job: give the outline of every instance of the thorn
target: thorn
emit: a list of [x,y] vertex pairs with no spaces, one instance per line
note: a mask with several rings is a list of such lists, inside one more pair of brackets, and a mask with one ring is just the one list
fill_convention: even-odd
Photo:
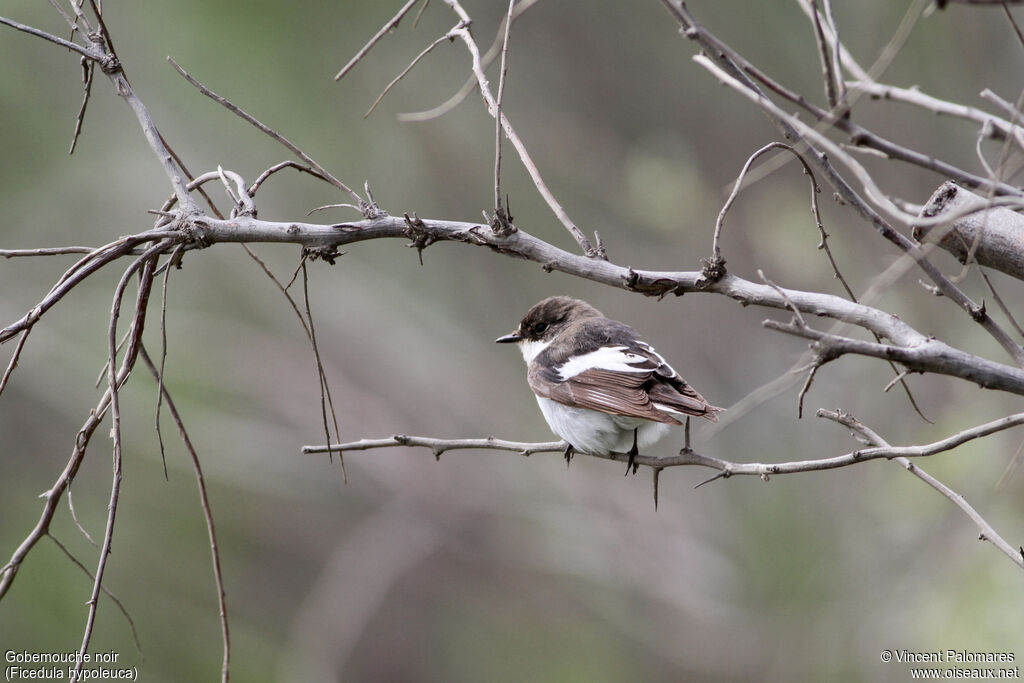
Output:
[[663,468],[657,467],[652,468],[653,474],[653,498],[655,511],[658,511],[659,493],[659,480],[662,469]]

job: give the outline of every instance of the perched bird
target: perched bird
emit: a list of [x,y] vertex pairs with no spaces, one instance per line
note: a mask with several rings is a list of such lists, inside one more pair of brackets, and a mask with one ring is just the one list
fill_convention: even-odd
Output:
[[587,302],[563,296],[556,296],[542,300],[530,309],[514,332],[495,339],[496,343],[517,343],[528,366],[528,382],[552,431],[568,443],[565,454],[568,461],[574,451],[595,455],[607,455],[612,452],[628,453],[630,467],[636,472],[635,457],[640,449],[652,445],[667,433],[671,425],[682,425],[679,416],[698,416],[717,422],[716,413],[724,409],[711,405],[696,391],[648,344],[640,340],[631,326],[605,317]]

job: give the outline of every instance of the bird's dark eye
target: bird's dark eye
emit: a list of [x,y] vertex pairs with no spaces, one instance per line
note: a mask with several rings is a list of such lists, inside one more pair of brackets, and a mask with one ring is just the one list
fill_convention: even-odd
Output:
[[548,328],[548,324],[545,322],[539,322],[534,325],[534,331],[539,334],[544,332]]

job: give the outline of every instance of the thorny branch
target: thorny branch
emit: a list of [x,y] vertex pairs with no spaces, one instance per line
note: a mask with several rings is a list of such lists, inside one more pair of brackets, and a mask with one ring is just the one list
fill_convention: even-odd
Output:
[[[825,458],[776,463],[734,462],[698,453],[687,446],[677,456],[657,457],[641,454],[635,455],[635,463],[652,469],[657,474],[671,467],[697,466],[718,470],[715,475],[698,483],[697,487],[734,476],[756,476],[767,482],[773,476],[843,468],[878,459],[893,460],[940,492],[965,512],[981,531],[981,538],[991,542],[1020,567],[1024,569],[1024,556],[1015,550],[959,495],[911,462],[909,458],[921,458],[952,450],[973,440],[1024,424],[1024,413],[1015,414],[964,430],[954,435],[933,443],[916,446],[892,446],[853,417],[838,411],[817,410],[817,416],[843,424],[861,435],[872,447],[856,450],[842,455]],[[301,452],[309,454],[322,453],[328,450],[371,450],[396,447],[429,448],[438,460],[443,453],[455,450],[498,450],[515,452],[527,456],[537,453],[562,452],[566,445],[564,441],[535,443],[506,441],[491,437],[472,439],[446,439],[406,435],[395,435],[387,438],[361,440],[324,446],[304,446]],[[624,452],[590,457],[620,462],[629,462],[629,455]]]
[[[988,360],[925,335],[886,311],[827,294],[782,288],[770,282],[757,283],[723,272],[711,279],[703,272],[638,270],[608,262],[599,239],[595,248],[551,192],[501,107],[509,24],[537,1],[511,2],[493,47],[483,56],[470,30],[471,19],[458,0],[444,0],[459,19],[455,27],[433,42],[385,89],[383,94],[443,40],[460,39],[469,53],[471,76],[447,108],[477,87],[495,124],[497,153],[503,134],[512,144],[542,198],[580,247],[583,255],[566,252],[523,231],[475,223],[390,216],[378,207],[366,186],[366,200],[278,132],[210,90],[171,60],[173,67],[197,89],[288,149],[305,163],[283,162],[266,171],[247,187],[241,174],[220,168],[193,178],[166,142],[128,81],[96,2],[89,2],[95,27],[82,3],[71,2],[71,13],[59,11],[71,29],[71,41],[0,16],[0,23],[71,50],[82,60],[84,93],[71,147],[77,142],[97,66],[132,110],[146,140],[171,185],[172,199],[157,211],[156,227],[99,246],[0,250],[1,257],[83,254],[24,316],[0,330],[0,343],[19,338],[0,381],[2,393],[36,324],[74,288],[117,260],[134,257],[116,284],[108,325],[107,386],[77,433],[67,465],[45,495],[40,519],[0,570],[0,600],[5,596],[24,560],[41,538],[48,536],[58,503],[76,476],[94,432],[109,413],[112,421],[113,473],[107,521],[95,572],[80,652],[86,652],[92,636],[106,565],[112,544],[123,468],[119,393],[141,353],[192,457],[211,546],[224,646],[222,681],[229,679],[230,643],[224,586],[213,519],[198,457],[163,380],[163,362],[158,370],[141,343],[153,279],[163,270],[180,264],[182,253],[223,243],[297,243],[330,263],[341,245],[382,238],[410,238],[420,255],[429,243],[456,241],[536,263],[544,268],[654,297],[701,291],[723,295],[740,303],[793,311],[793,322],[765,321],[768,328],[810,339],[818,355],[813,369],[849,353],[880,358],[903,365],[899,380],[908,372],[932,372],[962,379],[984,387],[1024,396],[1024,369]],[[1018,109],[989,92],[985,97],[1008,112],[1008,119],[876,82],[877,72],[860,68],[840,41],[829,2],[800,1],[812,14],[829,108],[824,109],[765,74],[699,24],[680,0],[661,0],[686,35],[704,50],[697,62],[760,108],[793,145],[782,145],[819,172],[842,200],[926,273],[938,291],[966,311],[1023,367],[1024,350],[978,305],[928,260],[926,250],[899,232],[890,221],[918,226],[950,225],[960,216],[946,214],[931,221],[910,215],[884,193],[870,173],[827,134],[832,128],[848,135],[852,144],[925,168],[989,193],[985,207],[1021,204],[1022,191],[998,178],[977,176],[941,160],[886,140],[854,122],[849,108],[858,94],[900,101],[983,124],[982,134],[1024,147]],[[893,459],[955,503],[979,528],[983,537],[1023,568],[1024,559],[960,496],[913,464],[910,458],[931,456],[1023,423],[1024,414],[1011,415],[924,445],[895,447],[847,414],[818,410],[818,415],[849,427],[871,446],[834,457],[769,464],[734,462],[695,452],[688,445],[676,456],[661,459],[639,454],[635,460],[658,475],[664,468],[696,465],[717,471],[707,482],[736,475],[769,476],[845,467],[875,459]],[[348,195],[364,220],[331,224],[257,220],[254,194],[272,174],[289,167],[311,174]],[[527,454],[563,450],[563,442],[531,443],[493,439],[441,439],[402,436],[302,448],[307,453],[362,450],[399,446],[429,448],[436,455],[455,449],[496,449]],[[219,178],[235,205],[225,219],[208,198],[214,217],[202,212],[192,193]],[[317,353],[311,312],[302,313],[281,282],[253,254],[292,304],[313,344],[320,376],[326,432],[330,395]],[[877,338],[874,343],[814,329],[808,321],[814,315],[868,330]],[[138,289],[123,352],[117,336],[121,304],[130,281],[138,279]],[[337,74],[339,79],[417,4],[410,0]],[[501,53],[502,68],[497,98],[491,92],[485,69]],[[816,119],[812,127],[778,106],[772,96],[794,103]],[[865,189],[862,198],[831,161],[839,160]],[[500,155],[495,156],[495,210],[501,213]],[[736,193],[725,206],[715,233],[714,257],[724,263],[718,244],[721,219]],[[627,454],[610,454],[607,459],[627,461]],[[843,69],[855,80],[845,83]]]

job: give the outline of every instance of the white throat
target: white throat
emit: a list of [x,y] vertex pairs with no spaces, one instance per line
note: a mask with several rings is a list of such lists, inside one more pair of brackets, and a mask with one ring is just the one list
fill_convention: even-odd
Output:
[[525,340],[519,343],[520,350],[526,363],[529,364],[552,343],[549,339],[548,341],[538,340],[534,341],[530,340]]

